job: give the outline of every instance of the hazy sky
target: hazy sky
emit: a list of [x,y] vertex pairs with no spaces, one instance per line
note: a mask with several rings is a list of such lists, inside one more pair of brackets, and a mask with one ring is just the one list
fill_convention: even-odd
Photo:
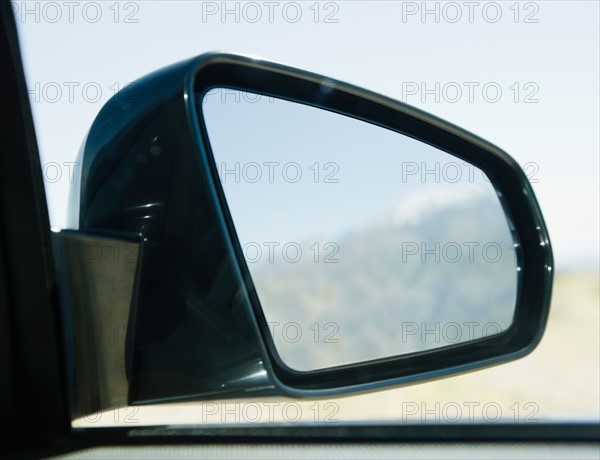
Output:
[[502,147],[527,169],[546,218],[555,251],[557,268],[598,264],[599,226],[599,11],[598,2],[430,2],[425,5],[430,12],[423,16],[423,2],[374,2],[360,1],[312,2],[202,2],[198,1],[100,2],[12,2],[17,17],[28,85],[45,176],[52,226],[65,227],[70,166],[94,117],[116,89],[155,69],[210,50],[238,51],[280,61],[352,83],[410,103],[467,129]]
[[[299,104],[247,93],[219,91],[206,98],[201,105],[215,161],[240,242],[300,242],[315,238],[325,241],[336,241],[350,232],[373,231],[376,227],[419,223],[420,217],[429,216],[444,209],[460,206],[468,210],[473,201],[485,200],[492,217],[489,227],[499,224],[493,236],[504,235],[503,245],[505,249],[513,244],[505,215],[494,188],[481,170],[455,157],[422,142],[386,129],[345,116]],[[442,242],[448,229],[438,228],[437,240]],[[473,206],[471,216],[476,219],[480,210]],[[479,235],[478,242],[486,235]]]

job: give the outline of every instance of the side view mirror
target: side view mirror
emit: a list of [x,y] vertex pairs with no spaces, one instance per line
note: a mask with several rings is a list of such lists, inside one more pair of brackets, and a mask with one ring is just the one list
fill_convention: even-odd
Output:
[[[83,173],[72,194],[71,229],[53,235],[61,252],[76,246],[85,257],[67,262],[59,256],[63,278],[70,371],[75,404],[94,395],[83,413],[102,409],[118,394],[125,394],[131,404],[274,395],[317,397],[408,384],[498,364],[525,356],[540,341],[548,315],[552,281],[552,251],[543,218],[526,175],[507,153],[460,128],[410,106],[348,84],[286,66],[239,55],[205,54],[146,76],[107,103],[94,122],[80,153]],[[105,340],[100,348],[72,331],[80,324],[89,325],[90,318],[115,320],[120,340]],[[118,253],[118,268],[104,259]]]

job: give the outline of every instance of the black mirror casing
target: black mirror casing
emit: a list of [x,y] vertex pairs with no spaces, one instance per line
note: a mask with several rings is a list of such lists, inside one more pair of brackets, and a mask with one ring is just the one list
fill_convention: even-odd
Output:
[[[403,384],[479,368],[515,359],[529,353],[541,339],[549,311],[553,264],[548,234],[531,186],[518,164],[506,153],[474,135],[413,107],[347,84],[285,66],[238,55],[206,54],[166,68],[139,80],[109,101],[93,124],[79,157],[84,171],[71,199],[72,226],[82,231],[133,234],[143,237],[138,279],[129,316],[126,361],[130,403],[139,404],[166,401],[274,395],[303,396],[323,396]],[[295,371],[284,364],[276,351],[248,271],[221,186],[200,108],[203,96],[213,88],[229,88],[289,100],[342,114],[407,135],[465,160],[485,172],[496,189],[514,235],[519,273],[517,301],[512,327],[497,335],[434,350],[309,372]]]

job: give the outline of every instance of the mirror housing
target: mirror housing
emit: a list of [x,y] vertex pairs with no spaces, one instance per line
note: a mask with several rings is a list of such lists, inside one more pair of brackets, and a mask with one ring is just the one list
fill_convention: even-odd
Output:
[[[112,98],[99,113],[80,152],[82,175],[74,187],[70,205],[70,226],[88,235],[109,233],[114,238],[136,236],[141,242],[135,285],[131,287],[129,309],[118,317],[128,317],[126,358],[117,366],[125,366],[129,404],[282,395],[296,397],[320,397],[412,383],[481,368],[516,359],[529,353],[541,339],[549,312],[553,263],[548,233],[532,189],[522,169],[508,154],[491,144],[451,124],[408,105],[333,79],[278,64],[240,55],[210,53],[176,64],[146,76]],[[515,238],[519,281],[513,325],[498,335],[428,351],[307,372],[290,369],[279,358],[252,285],[218,175],[204,123],[195,101],[213,88],[225,87],[292,101],[344,115],[409,136],[466,161],[483,171],[496,189]],[[83,304],[71,303],[70,310],[84,309]],[[100,401],[90,411],[102,409]]]

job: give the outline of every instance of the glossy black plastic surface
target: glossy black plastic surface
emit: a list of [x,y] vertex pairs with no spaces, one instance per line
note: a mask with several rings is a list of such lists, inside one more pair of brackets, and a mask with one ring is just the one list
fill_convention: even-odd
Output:
[[274,388],[262,364],[262,355],[259,350],[259,334],[244,298],[236,264],[220,223],[216,202],[203,177],[204,169],[200,163],[185,105],[183,82],[188,70],[187,62],[166,69],[137,82],[130,92],[112,99],[97,117],[86,141],[82,162],[80,229],[107,230],[140,234],[145,240],[138,290],[137,308],[133,311],[128,366],[130,402],[140,403],[169,399],[209,398],[213,395],[261,394]]
[[[139,403],[166,400],[277,394],[312,396],[367,390],[380,386],[398,385],[495,364],[522,356],[533,349],[543,334],[549,308],[553,263],[548,234],[529,182],[517,163],[502,150],[450,124],[407,105],[325,77],[276,64],[238,55],[207,54],[164,69],[136,82],[129,93],[119,94],[99,113],[83,149],[84,176],[81,184],[79,226],[83,229],[106,229],[138,233],[146,240],[134,326],[133,347],[128,370],[131,401]],[[484,171],[495,185],[518,243],[519,289],[513,325],[501,334],[467,343],[430,351],[311,372],[298,372],[286,366],[277,354],[248,271],[220,183],[202,117],[200,100],[208,90],[221,86],[294,101],[343,114],[413,137],[465,160]]]

